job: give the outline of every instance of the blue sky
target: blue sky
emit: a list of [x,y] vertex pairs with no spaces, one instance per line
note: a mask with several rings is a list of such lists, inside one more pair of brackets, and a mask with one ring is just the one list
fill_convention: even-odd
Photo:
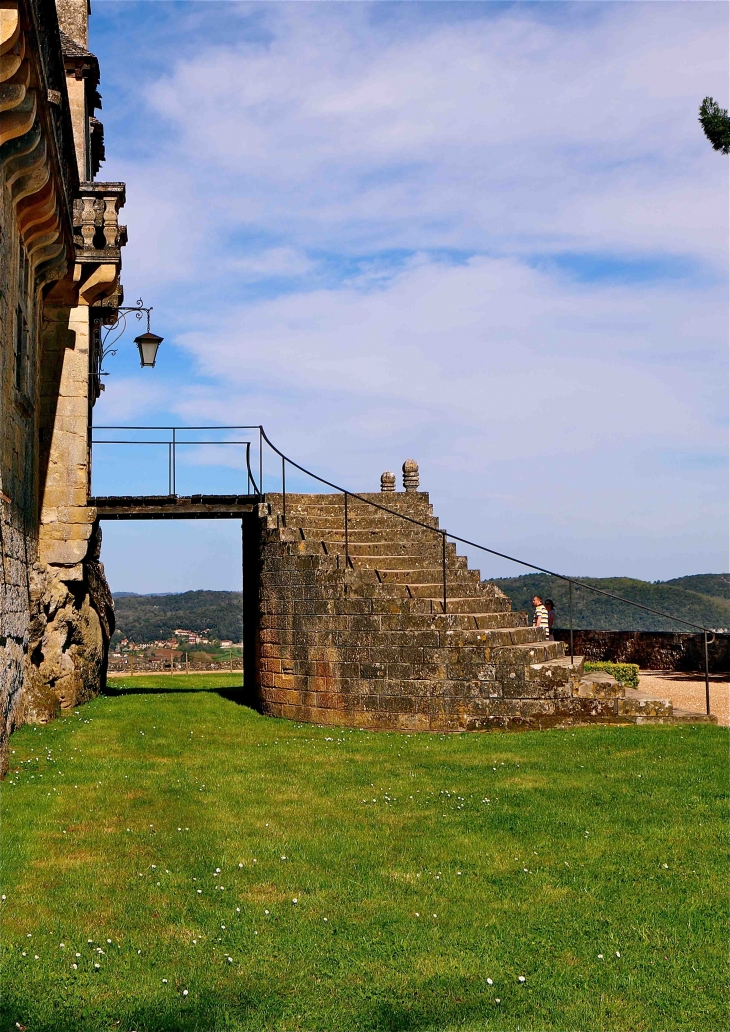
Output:
[[[154,307],[153,328],[165,337],[155,370],[139,370],[129,333],[108,365],[107,390],[95,410],[95,423],[264,424],[270,436],[294,458],[353,490],[377,490],[380,473],[415,457],[442,523],[454,532],[567,574],[659,578],[727,569],[727,159],[710,149],[696,121],[699,102],[708,94],[727,106],[728,8],[717,3],[240,3],[94,0],[89,44],[101,61],[107,160],[98,178],[127,181],[124,277],[127,304],[141,296]],[[105,525],[104,559],[113,590],[156,591],[238,587],[238,528],[231,524]],[[238,489],[241,463],[190,450],[180,489]],[[152,472],[106,453],[95,457],[95,488],[100,494],[136,486]],[[522,572],[492,561],[479,563],[486,576]],[[165,459],[153,476],[148,489],[164,489]]]

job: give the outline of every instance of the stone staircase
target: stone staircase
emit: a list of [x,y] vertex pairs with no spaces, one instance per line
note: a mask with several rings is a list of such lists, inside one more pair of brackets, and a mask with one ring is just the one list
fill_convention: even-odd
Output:
[[[582,656],[569,660],[562,642],[548,641],[546,631],[531,627],[525,614],[512,611],[510,599],[494,585],[481,580],[452,542],[446,544],[446,613],[443,604],[442,537],[426,528],[438,528],[427,493],[411,490],[400,493],[386,491],[361,497],[392,509],[396,516],[349,496],[346,560],[344,495],[286,494],[286,518],[282,495],[268,494],[258,509],[258,622],[255,640],[257,703],[268,714],[315,723],[387,729],[447,731],[497,727],[518,729],[588,721],[669,720],[672,716],[671,702],[633,699],[610,677],[585,677]],[[402,515],[426,525],[404,521]]]

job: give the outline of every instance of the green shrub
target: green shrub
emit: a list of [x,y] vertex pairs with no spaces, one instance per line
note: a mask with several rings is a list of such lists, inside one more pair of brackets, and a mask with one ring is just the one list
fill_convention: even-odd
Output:
[[610,674],[625,688],[638,688],[639,684],[639,665],[630,663],[602,662],[585,662],[585,668],[586,672],[597,671],[604,671]]

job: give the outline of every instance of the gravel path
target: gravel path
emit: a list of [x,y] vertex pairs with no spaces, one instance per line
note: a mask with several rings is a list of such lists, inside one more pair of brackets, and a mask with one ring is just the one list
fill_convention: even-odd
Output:
[[[639,675],[639,689],[644,692],[648,692],[658,698],[667,698],[671,700],[675,708],[705,713],[705,683],[703,675],[695,673],[682,673],[670,671],[641,671]],[[717,715],[719,725],[730,726],[730,683],[727,675],[714,674],[710,676],[710,692],[711,712]]]

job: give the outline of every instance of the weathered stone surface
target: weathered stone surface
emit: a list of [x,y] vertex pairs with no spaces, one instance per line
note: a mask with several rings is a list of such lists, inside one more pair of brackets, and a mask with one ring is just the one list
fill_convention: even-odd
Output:
[[573,693],[582,698],[624,699],[625,691],[611,675],[600,671],[596,671],[582,676]]
[[403,464],[402,470],[403,474],[403,483],[404,489],[408,492],[414,492],[418,490],[419,484],[419,470],[418,463],[412,459],[408,459]]
[[109,641],[114,629],[114,612],[111,594],[98,558],[101,539],[97,524],[81,580],[69,582],[50,566],[38,564],[34,566],[31,578],[31,617],[26,678],[29,700],[27,714],[36,713],[42,699],[66,710],[95,696],[105,684]]
[[[348,498],[348,552],[345,556],[344,507],[342,495],[287,495],[287,528],[282,527],[280,496],[272,495],[258,514],[258,538],[251,546],[257,557],[251,572],[250,614],[257,613],[250,646],[257,659],[250,669],[256,685],[256,702],[264,712],[297,720],[372,728],[444,731],[546,727],[561,723],[626,719],[619,710],[620,688],[583,679],[582,657],[569,661],[562,643],[547,640],[546,633],[528,625],[525,614],[512,613],[509,601],[496,586],[482,582],[450,544],[446,556],[447,612],[443,611],[442,540],[426,494],[413,491],[363,496],[390,511]],[[417,524],[398,519],[398,512],[410,517]]]

